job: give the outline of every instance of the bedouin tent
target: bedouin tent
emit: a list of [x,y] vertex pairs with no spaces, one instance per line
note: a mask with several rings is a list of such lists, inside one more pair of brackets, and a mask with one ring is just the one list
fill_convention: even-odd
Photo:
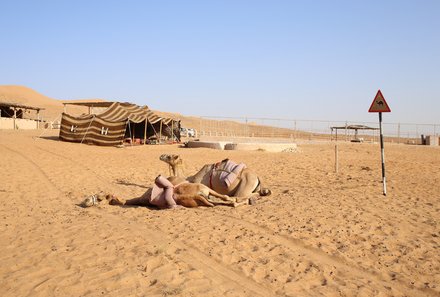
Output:
[[[163,138],[180,141],[180,121],[169,118],[163,118],[156,115],[146,106],[138,106],[134,104],[115,102],[111,103],[107,102],[110,106],[104,111],[98,114],[90,114],[78,116],[72,116],[63,111],[62,115],[59,139],[65,141],[76,142],[107,146],[114,146],[123,144],[125,139],[129,138],[133,141],[136,139],[143,140],[144,145],[150,138],[154,138],[156,143],[160,142]],[[77,105],[89,106],[89,111],[91,106],[83,103],[76,104]]]

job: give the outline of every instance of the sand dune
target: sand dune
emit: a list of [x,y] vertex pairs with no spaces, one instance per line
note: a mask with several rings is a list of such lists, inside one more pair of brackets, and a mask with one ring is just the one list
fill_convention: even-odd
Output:
[[[440,174],[437,168],[440,161],[439,148],[414,146],[390,145],[386,146],[389,186],[387,198],[381,194],[379,147],[371,144],[340,144],[340,174],[333,173],[333,144],[301,144],[299,153],[279,153],[183,149],[176,145],[158,146],[142,146],[123,149],[83,145],[57,141],[56,131],[50,131],[41,139],[34,139],[38,131],[0,131],[1,174],[0,195],[2,202],[0,208],[0,262],[0,296],[335,296],[440,296],[440,269],[439,188]],[[180,153],[187,162],[187,172],[194,172],[204,164],[217,161],[227,157],[244,162],[260,174],[265,185],[272,189],[273,195],[260,201],[257,205],[233,209],[224,207],[156,211],[140,207],[120,207],[103,204],[85,209],[76,205],[87,195],[102,191],[129,198],[142,194],[158,174],[168,175],[168,168],[157,158],[163,153]]]
[[[4,102],[13,103],[30,106],[44,108],[41,112],[43,119],[49,121],[53,120],[59,117],[63,111],[63,103],[61,102],[68,101],[74,102],[87,101],[104,101],[100,99],[89,99],[67,100],[61,100],[48,97],[30,88],[24,86],[6,85],[0,85],[0,102]],[[88,111],[83,107],[69,106],[69,113],[76,114],[80,114]]]

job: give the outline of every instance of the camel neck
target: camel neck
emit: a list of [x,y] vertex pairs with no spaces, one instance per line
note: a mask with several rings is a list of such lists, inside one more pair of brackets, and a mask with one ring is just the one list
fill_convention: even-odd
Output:
[[186,178],[186,176],[182,167],[183,166],[176,166],[173,168],[173,172],[174,176],[185,178]]

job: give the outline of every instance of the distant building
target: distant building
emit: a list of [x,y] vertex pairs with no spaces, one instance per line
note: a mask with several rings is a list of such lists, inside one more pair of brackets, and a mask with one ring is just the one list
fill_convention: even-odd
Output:
[[41,123],[40,114],[40,110],[45,110],[42,108],[36,107],[4,102],[0,102],[0,129],[11,129],[15,130],[20,129],[36,129],[40,128],[40,121]]

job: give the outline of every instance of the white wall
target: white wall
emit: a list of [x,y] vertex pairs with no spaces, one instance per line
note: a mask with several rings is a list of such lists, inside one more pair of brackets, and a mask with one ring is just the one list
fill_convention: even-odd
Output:
[[[26,130],[33,129],[37,129],[37,121],[28,119],[15,119],[15,123],[16,129],[21,129]],[[0,118],[0,129],[14,129],[14,119],[12,118]]]

